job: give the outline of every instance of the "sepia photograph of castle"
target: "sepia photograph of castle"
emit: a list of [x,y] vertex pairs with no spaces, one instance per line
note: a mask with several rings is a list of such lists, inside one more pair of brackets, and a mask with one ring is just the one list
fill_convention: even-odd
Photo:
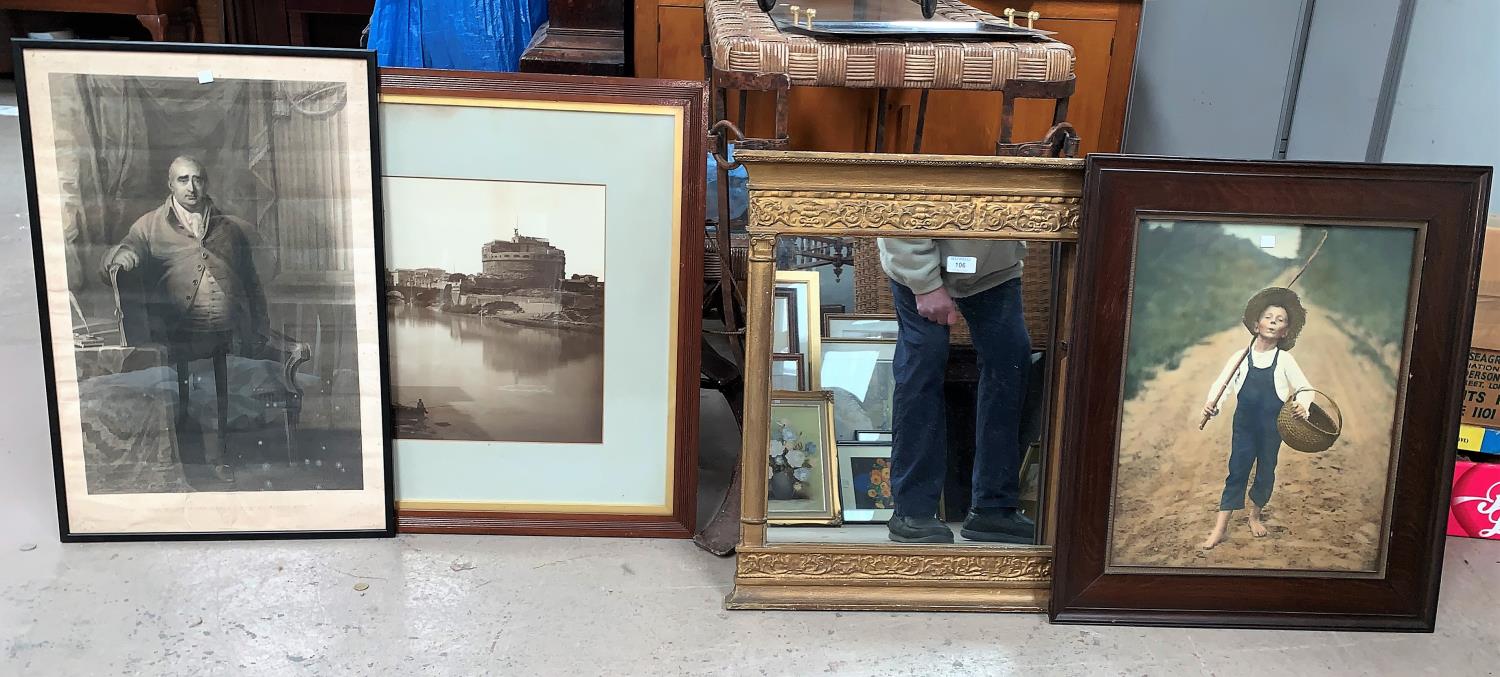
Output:
[[397,439],[516,442],[601,443],[603,424],[604,271],[605,190],[604,186],[475,180],[386,177],[384,187],[387,203],[387,309],[395,432]]

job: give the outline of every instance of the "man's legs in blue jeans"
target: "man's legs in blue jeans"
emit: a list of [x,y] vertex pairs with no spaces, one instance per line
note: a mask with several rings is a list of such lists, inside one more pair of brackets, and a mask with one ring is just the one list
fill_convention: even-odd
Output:
[[[968,323],[980,361],[972,506],[976,509],[1013,508],[1019,505],[1019,422],[1026,388],[1031,348],[1022,313],[1019,280],[1013,280],[979,294],[954,300]],[[896,516],[930,517],[936,514],[946,470],[947,448],[943,386],[949,348],[949,328],[919,316],[912,290],[893,281],[892,292],[900,330],[894,360],[892,484]]]
[[947,450],[943,386],[948,357],[949,331],[947,326],[929,321],[918,313],[914,293],[907,287],[892,280],[891,286],[899,329],[893,364],[895,386],[893,395],[892,486],[895,516],[932,518],[936,515],[945,475]]
[[972,508],[978,511],[1019,507],[1020,419],[1028,384],[1031,346],[1023,315],[1020,280],[1016,279],[970,297],[954,299],[967,322],[979,360],[980,373],[978,386],[975,459],[972,478]]

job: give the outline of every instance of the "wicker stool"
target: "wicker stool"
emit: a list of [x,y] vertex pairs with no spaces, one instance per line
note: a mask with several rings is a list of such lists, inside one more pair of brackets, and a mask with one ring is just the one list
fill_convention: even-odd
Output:
[[[1075,88],[1073,47],[1060,42],[917,39],[868,41],[840,40],[781,32],[754,0],[705,0],[708,68],[714,93],[714,120],[726,120],[729,90],[775,92],[774,137],[745,141],[744,148],[788,149],[789,89],[794,86],[880,89],[881,104],[877,113],[875,151],[883,151],[885,91],[896,88],[921,90],[913,152],[919,152],[928,94],[932,90],[999,91],[1003,96],[1002,119],[995,153],[1005,155],[1071,155],[1077,152],[1076,133],[1063,140],[1054,138],[1067,113],[1068,100]],[[1055,99],[1054,130],[1043,142],[1012,144],[1011,131],[1015,98]],[[1000,22],[1000,18],[953,0],[937,0],[937,16],[946,20]],[[745,97],[741,97],[737,120],[743,129],[746,113]]]

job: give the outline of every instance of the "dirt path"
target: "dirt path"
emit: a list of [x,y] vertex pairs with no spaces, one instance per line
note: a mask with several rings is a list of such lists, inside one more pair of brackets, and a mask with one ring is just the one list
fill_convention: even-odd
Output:
[[1227,468],[1235,398],[1231,395],[1220,414],[1202,431],[1196,429],[1210,386],[1232,353],[1245,347],[1249,335],[1240,327],[1220,333],[1185,351],[1178,369],[1158,372],[1124,408],[1111,559],[1115,565],[1273,568],[1336,570],[1373,570],[1377,564],[1395,394],[1378,364],[1356,352],[1356,343],[1338,329],[1328,311],[1308,305],[1308,321],[1293,353],[1313,386],[1335,398],[1345,415],[1345,432],[1330,450],[1316,455],[1281,446],[1275,491],[1266,512],[1269,535],[1257,539],[1250,534],[1243,511],[1234,512],[1226,540],[1208,552],[1196,548],[1213,526]]

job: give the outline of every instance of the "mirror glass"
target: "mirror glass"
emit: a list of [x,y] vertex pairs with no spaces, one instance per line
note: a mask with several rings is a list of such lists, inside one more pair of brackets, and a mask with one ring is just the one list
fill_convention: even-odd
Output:
[[769,543],[910,543],[996,546],[1036,544],[1043,492],[1049,412],[1049,349],[1053,284],[1052,245],[1004,240],[784,237],[778,239],[772,329],[770,428],[767,483]]

